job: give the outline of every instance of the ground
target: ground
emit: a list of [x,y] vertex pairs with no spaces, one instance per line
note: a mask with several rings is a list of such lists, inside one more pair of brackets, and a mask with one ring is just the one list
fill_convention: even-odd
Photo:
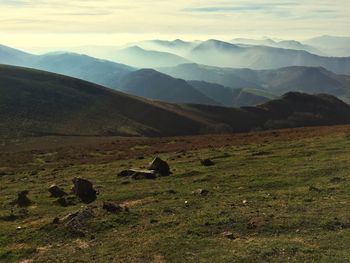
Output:
[[[229,135],[165,138],[57,137],[30,138],[0,142],[0,262],[263,262],[350,262],[350,126],[334,126]],[[68,192],[76,175],[92,181],[99,194],[96,201],[89,205],[78,202],[71,206],[62,207],[54,203],[55,199],[50,197],[47,188],[54,182]],[[134,167],[144,168],[156,155],[169,162],[173,175],[152,180],[133,180],[116,176],[121,170]],[[88,205],[94,211],[95,217],[87,222],[79,234],[72,232],[63,222],[53,225],[52,220],[56,217],[61,218]],[[28,190],[32,205],[26,208],[19,208],[11,204],[20,190]],[[116,214],[108,213],[101,208],[104,201],[111,201],[128,208],[124,211]],[[208,167],[202,166],[199,160],[204,158],[210,158],[216,165]],[[208,190],[208,195],[192,194],[196,189]],[[225,231],[233,234],[224,236]]]

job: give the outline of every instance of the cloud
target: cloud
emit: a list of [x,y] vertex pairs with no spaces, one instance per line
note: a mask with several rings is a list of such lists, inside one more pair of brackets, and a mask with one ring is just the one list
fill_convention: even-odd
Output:
[[248,0],[148,0],[47,0],[0,0],[0,36],[7,36],[13,34],[54,34],[81,35],[106,34],[121,35],[125,34],[144,35],[173,35],[175,39],[187,36],[194,38],[198,36],[225,36],[229,39],[238,36],[270,36],[294,38],[328,34],[349,35],[350,17],[348,13],[350,9],[350,0],[271,0],[256,1]]

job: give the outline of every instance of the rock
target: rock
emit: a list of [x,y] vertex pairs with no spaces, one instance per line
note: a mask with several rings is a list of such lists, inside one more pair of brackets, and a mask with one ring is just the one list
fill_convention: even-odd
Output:
[[85,179],[76,177],[72,180],[74,185],[72,189],[72,192],[81,199],[82,202],[86,203],[90,203],[96,200],[97,196],[97,191],[93,188],[93,184],[89,181]]
[[85,236],[84,232],[83,232],[89,220],[90,220],[95,217],[92,208],[88,207],[86,207],[74,213],[69,214],[61,220],[64,222],[66,227],[71,231],[81,236]]
[[115,204],[111,202],[104,202],[103,205],[103,209],[110,213],[114,213],[115,214],[123,211],[123,208],[119,205]]
[[156,171],[150,170],[137,170],[132,176],[132,178],[136,180],[147,179],[155,179],[157,176],[155,172]]
[[132,177],[132,178],[137,180],[144,179],[154,179],[157,177],[155,172],[154,170],[150,170],[132,169],[128,169],[130,170],[125,170],[119,173],[118,176],[121,177]]
[[119,173],[118,172],[118,177],[130,177],[134,174],[136,170],[132,169],[128,169],[130,170],[124,170]]
[[48,190],[50,193],[52,197],[59,198],[64,196],[68,194],[66,193],[60,188],[55,184],[54,184],[52,185],[48,188]]
[[66,198],[62,197],[60,198],[57,199],[57,201],[56,199],[54,203],[59,204],[59,205],[64,207],[68,206],[68,202],[67,202]]
[[233,240],[235,239],[235,237],[233,233],[229,231],[226,231],[222,233],[222,236],[228,239]]
[[198,189],[194,191],[193,190],[192,194],[197,195],[203,196],[208,195],[209,191],[204,189]]
[[156,157],[149,165],[148,169],[153,170],[157,173],[161,175],[162,176],[169,176],[171,174],[169,165],[168,164],[168,163],[162,160],[158,157]]
[[212,160],[208,159],[204,159],[199,162],[204,166],[213,166],[214,164],[214,162]]
[[20,207],[25,207],[29,206],[32,202],[31,201],[27,196],[29,193],[29,191],[27,190],[25,190],[20,192],[19,191],[17,199],[14,203],[18,205]]

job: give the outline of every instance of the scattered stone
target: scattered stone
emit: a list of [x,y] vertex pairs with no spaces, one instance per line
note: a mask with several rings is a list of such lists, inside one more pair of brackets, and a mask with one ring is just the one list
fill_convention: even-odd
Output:
[[144,179],[154,179],[157,177],[155,172],[154,170],[150,170],[132,169],[128,169],[130,170],[125,170],[119,173],[118,176],[121,177],[132,177],[132,178],[137,180]]
[[85,179],[77,177],[72,180],[74,185],[72,189],[72,192],[81,199],[82,202],[86,203],[90,203],[96,200],[97,196],[97,191],[93,188],[93,184],[89,181]]
[[84,236],[84,230],[89,220],[90,220],[95,217],[92,208],[90,207],[86,207],[74,213],[69,214],[61,220],[63,221],[61,222],[65,222],[65,226],[73,232],[81,236]]
[[228,239],[232,240],[236,239],[233,233],[229,231],[226,231],[222,233],[222,236]]
[[204,159],[199,162],[204,166],[213,166],[214,164],[214,162],[212,160],[208,159]]
[[29,191],[27,190],[25,190],[18,193],[18,195],[17,200],[13,203],[17,204],[17,206],[21,207],[25,207],[29,206],[32,202],[31,201],[27,196],[29,193]]
[[156,157],[149,165],[148,169],[153,170],[157,173],[161,175],[162,176],[169,176],[171,174],[170,169],[170,168],[167,162],[164,161],[158,157]]
[[155,171],[151,170],[137,170],[132,176],[132,178],[136,180],[149,179],[156,179],[157,175],[156,175]]
[[52,224],[59,224],[60,220],[58,217],[55,217],[52,222]]
[[66,198],[62,197],[60,198],[59,198],[53,203],[59,204],[59,205],[64,207],[68,206],[68,204]]
[[111,202],[104,202],[102,208],[107,211],[107,212],[116,214],[117,213],[122,212],[123,208],[119,205],[115,204]]
[[64,196],[68,194],[66,193],[60,188],[55,184],[54,184],[52,185],[48,188],[48,190],[50,193],[52,197],[59,198]]
[[191,193],[194,195],[204,196],[208,195],[209,191],[204,189],[198,189],[194,191]]

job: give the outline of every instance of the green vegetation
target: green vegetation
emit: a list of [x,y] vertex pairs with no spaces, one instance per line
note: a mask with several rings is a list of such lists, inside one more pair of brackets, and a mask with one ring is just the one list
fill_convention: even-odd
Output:
[[[268,137],[261,133],[259,141],[254,134],[241,135],[246,141],[239,143],[235,136],[226,137],[221,146],[199,148],[201,136],[192,140],[194,149],[180,152],[159,148],[160,157],[168,161],[173,172],[171,176],[151,180],[137,181],[117,177],[118,172],[127,168],[145,166],[154,154],[139,159],[139,152],[152,149],[153,141],[145,139],[142,144],[136,144],[130,151],[135,156],[122,159],[112,156],[122,148],[108,149],[88,148],[95,162],[86,162],[72,158],[68,165],[57,152],[51,150],[31,151],[32,158],[22,162],[3,165],[0,180],[0,262],[18,262],[27,259],[31,262],[334,262],[347,262],[350,258],[350,174],[350,152],[349,129],[323,130],[317,127],[312,136],[305,136],[307,129],[294,132],[299,136],[288,136],[288,131],[284,132],[285,137],[279,139],[277,132]],[[64,223],[52,224],[53,217],[61,218],[81,208],[81,203],[64,208],[56,204],[47,191],[48,185],[55,183],[68,191],[74,176],[80,176],[92,181],[100,193],[96,202],[89,205],[94,210],[95,216],[84,229],[85,236],[70,232]],[[16,197],[17,191],[30,189],[29,197],[34,203],[29,208],[17,208],[10,204]],[[116,214],[109,214],[101,209],[103,201],[111,201],[128,206],[129,210]],[[164,147],[174,147],[187,138],[164,139]],[[200,165],[200,158],[211,158],[215,166],[205,167]],[[80,148],[69,147],[70,154],[84,158]],[[202,188],[210,192],[206,195],[193,195],[192,191]],[[224,231],[232,232],[235,239],[230,239],[223,236]],[[18,158],[24,155],[18,152]]]

